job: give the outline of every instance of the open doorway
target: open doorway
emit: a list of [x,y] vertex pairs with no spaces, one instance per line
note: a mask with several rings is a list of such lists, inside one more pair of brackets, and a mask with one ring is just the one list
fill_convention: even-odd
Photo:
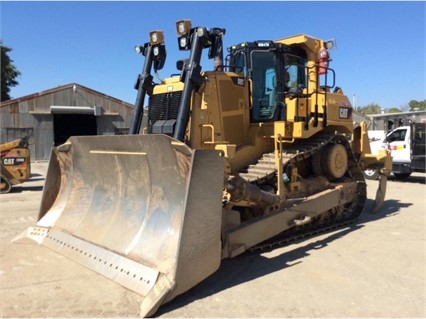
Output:
[[96,118],[94,115],[80,114],[53,114],[54,141],[54,145],[57,146],[64,143],[71,136],[93,135],[97,135],[97,129]]

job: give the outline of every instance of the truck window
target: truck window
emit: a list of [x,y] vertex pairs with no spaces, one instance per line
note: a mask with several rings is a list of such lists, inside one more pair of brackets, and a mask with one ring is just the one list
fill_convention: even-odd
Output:
[[396,130],[388,135],[386,139],[386,142],[403,141],[405,141],[406,131],[406,129],[401,129],[403,130]]

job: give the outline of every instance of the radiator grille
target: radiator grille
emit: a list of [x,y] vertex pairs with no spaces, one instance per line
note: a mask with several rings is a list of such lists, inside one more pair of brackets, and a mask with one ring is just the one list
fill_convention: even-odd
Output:
[[175,92],[170,92],[162,94],[158,94],[150,96],[149,100],[148,115],[148,133],[152,133],[152,128],[155,122],[162,120],[168,120],[177,119],[179,108],[180,100],[181,102],[182,91]]

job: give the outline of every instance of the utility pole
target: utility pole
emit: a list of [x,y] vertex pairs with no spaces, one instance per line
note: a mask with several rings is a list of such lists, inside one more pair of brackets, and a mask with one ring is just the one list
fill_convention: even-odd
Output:
[[359,111],[358,108],[358,98],[357,94],[353,94],[353,106],[355,110]]

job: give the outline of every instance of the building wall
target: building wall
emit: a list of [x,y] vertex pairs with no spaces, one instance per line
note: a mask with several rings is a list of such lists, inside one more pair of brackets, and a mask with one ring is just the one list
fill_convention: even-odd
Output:
[[101,111],[98,117],[96,115],[97,135],[114,135],[127,133],[131,120],[133,109],[132,105],[109,96],[77,84],[67,85],[1,103],[0,114],[0,143],[6,142],[23,137],[29,134],[33,135],[30,144],[31,159],[32,161],[49,159],[51,148],[54,144],[54,130],[53,115],[51,111],[51,106],[62,106],[69,107],[72,113],[74,108],[99,106]]
[[403,112],[399,113],[383,114],[371,115],[372,121],[371,130],[383,130],[388,131],[400,126],[407,125],[411,122],[418,123],[426,121],[426,111],[416,111],[414,112]]

